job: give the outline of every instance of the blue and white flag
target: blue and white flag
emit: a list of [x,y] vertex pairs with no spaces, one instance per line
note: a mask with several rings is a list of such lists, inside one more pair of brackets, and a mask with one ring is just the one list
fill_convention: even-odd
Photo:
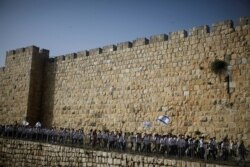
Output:
[[35,125],[36,128],[41,128],[41,126],[42,126],[40,122],[38,121]]
[[164,115],[160,116],[157,118],[157,122],[158,121],[164,124],[165,125],[166,125],[170,122],[170,118],[168,116]]
[[25,120],[23,120],[22,123],[23,126],[28,126],[29,124],[30,123]]

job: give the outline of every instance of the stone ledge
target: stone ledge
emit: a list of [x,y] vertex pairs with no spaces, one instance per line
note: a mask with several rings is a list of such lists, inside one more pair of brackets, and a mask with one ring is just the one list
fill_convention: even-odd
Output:
[[222,167],[226,165],[212,164],[208,164],[204,162],[196,162],[188,161],[173,159],[169,159],[156,156],[147,156],[125,153],[110,152],[90,150],[85,150],[82,148],[69,147],[67,146],[53,145],[28,141],[17,140],[7,139],[0,138],[1,154],[5,156],[0,156],[0,166],[18,166],[23,167],[42,166],[79,166],[102,166],[108,164],[111,166],[122,166],[126,167],[135,164],[143,164],[146,166],[172,166],[199,167],[203,166],[210,167]]

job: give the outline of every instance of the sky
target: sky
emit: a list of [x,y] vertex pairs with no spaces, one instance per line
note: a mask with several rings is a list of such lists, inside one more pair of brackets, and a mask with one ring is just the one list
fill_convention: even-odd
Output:
[[5,65],[5,61],[6,51],[33,45],[50,50],[50,57],[86,50],[127,41],[132,41],[138,38],[165,33],[166,34],[180,30],[188,30],[194,27],[202,25],[211,25],[219,21],[230,19],[236,22],[239,17],[244,16],[250,16],[250,0],[0,0],[0,67]]

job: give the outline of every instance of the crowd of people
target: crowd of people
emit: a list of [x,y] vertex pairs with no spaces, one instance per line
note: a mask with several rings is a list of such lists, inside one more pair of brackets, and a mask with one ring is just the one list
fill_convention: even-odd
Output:
[[190,136],[167,134],[166,135],[128,132],[103,130],[91,130],[85,134],[82,129],[58,128],[46,128],[42,127],[39,121],[33,128],[26,123],[22,125],[0,125],[0,136],[3,137],[27,140],[32,140],[54,144],[60,144],[84,147],[90,147],[110,150],[125,151],[150,154],[161,154],[169,156],[174,156],[180,158],[184,157],[197,158],[207,160],[222,160],[226,161],[238,158],[239,161],[245,161],[247,151],[243,141],[234,141],[230,140],[226,137],[219,142],[215,137],[208,139],[202,136],[195,138]]
[[28,125],[0,125],[0,136],[18,139],[30,140],[34,140],[51,143],[79,145],[83,145],[84,137],[84,135],[83,130],[79,129],[78,130],[66,128],[44,128],[38,125],[41,123],[37,123],[34,127],[32,127]]

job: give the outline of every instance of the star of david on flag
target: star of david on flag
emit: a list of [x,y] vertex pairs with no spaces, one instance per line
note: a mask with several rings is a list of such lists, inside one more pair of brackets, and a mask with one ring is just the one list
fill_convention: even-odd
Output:
[[164,115],[160,116],[157,118],[157,122],[158,121],[164,124],[165,125],[166,125],[170,122],[170,118],[168,116]]

